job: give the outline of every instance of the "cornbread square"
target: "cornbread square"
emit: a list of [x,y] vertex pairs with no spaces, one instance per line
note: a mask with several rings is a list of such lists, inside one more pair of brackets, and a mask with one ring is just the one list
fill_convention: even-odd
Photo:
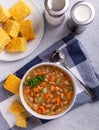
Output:
[[14,114],[15,115],[20,115],[23,111],[24,113],[25,109],[21,103],[17,100],[16,100],[11,104],[10,108],[10,112]]
[[23,115],[23,113],[19,115],[16,120],[16,126],[24,128],[28,127],[27,126],[26,116]]
[[6,80],[5,81],[3,87],[4,85],[4,88],[13,93],[19,96],[19,88],[21,80],[21,79],[16,76],[12,74],[9,74]]
[[4,47],[1,47],[0,50],[1,53],[4,49]]
[[10,41],[10,38],[6,32],[1,28],[0,29],[0,48],[4,48],[6,44],[7,45]]
[[30,8],[23,0],[20,0],[12,6],[9,10],[13,19],[16,21],[21,21],[27,16],[31,13],[31,9]]
[[20,23],[20,31],[21,35],[27,39],[28,41],[34,39],[35,39],[35,34],[34,29],[30,20],[25,20],[21,22]]
[[6,22],[11,16],[9,11],[2,6],[0,6],[0,23],[2,24]]
[[20,25],[17,21],[11,20],[10,19],[8,20],[7,21],[4,25],[3,28],[9,36],[13,37],[17,37],[20,29]]
[[25,118],[22,116],[18,116],[16,122],[16,126],[20,127],[25,128],[27,127],[27,123],[26,118]]
[[27,45],[26,47],[27,43],[26,38],[22,37],[18,37],[16,38],[12,38],[12,39],[9,43],[8,45],[7,43],[7,47],[6,45],[5,49],[8,53],[9,52],[23,52],[27,50]]
[[22,112],[19,116],[23,116],[25,118],[29,117],[28,116],[28,114],[26,110]]

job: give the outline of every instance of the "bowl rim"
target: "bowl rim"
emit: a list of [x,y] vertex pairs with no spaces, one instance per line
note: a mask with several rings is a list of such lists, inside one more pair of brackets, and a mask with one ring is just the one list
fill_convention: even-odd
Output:
[[[20,94],[20,98],[21,102],[27,111],[28,112],[32,115],[38,118],[47,120],[52,119],[54,119],[62,116],[69,111],[74,104],[75,100],[76,100],[77,92],[76,83],[74,78],[72,74],[66,69],[62,66],[55,63],[47,62],[43,62],[39,63],[33,66],[29,69],[27,70],[22,79],[20,85],[20,89],[19,90]],[[73,83],[74,89],[74,96],[70,105],[69,104],[69,108],[68,106],[67,109],[56,115],[52,115],[48,116],[40,114],[37,113],[30,108],[25,101],[23,95],[23,83],[28,73],[35,68],[39,66],[43,66],[41,65],[52,65],[57,67],[61,69],[67,73],[68,73],[68,74],[71,78]]]

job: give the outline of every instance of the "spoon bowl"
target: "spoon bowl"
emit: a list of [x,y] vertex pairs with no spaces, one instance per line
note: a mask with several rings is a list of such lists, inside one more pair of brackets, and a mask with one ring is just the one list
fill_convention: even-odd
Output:
[[55,62],[65,62],[66,57],[65,52],[59,50],[55,50],[51,55],[50,57],[50,61]]

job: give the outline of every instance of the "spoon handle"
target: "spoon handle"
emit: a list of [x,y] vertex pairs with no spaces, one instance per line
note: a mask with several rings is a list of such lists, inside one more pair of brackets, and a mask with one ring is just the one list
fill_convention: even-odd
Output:
[[62,64],[66,69],[72,73],[75,78],[79,81],[82,86],[82,87],[91,98],[92,99],[96,98],[95,97],[95,96],[91,89],[84,84],[84,83],[79,80],[77,76],[73,74],[73,73],[65,63],[62,63]]

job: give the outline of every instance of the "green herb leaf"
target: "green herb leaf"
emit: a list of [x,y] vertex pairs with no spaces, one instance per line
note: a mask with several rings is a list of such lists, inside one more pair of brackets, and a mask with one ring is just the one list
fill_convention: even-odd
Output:
[[42,82],[44,81],[45,77],[45,75],[41,75],[39,76],[38,76],[31,78],[25,82],[24,83],[25,86],[31,85],[29,86],[34,87],[36,86]]
[[44,81],[45,76],[44,75],[41,75],[37,76],[37,78],[39,81],[40,82]]
[[27,86],[28,86],[28,82],[24,82],[24,85]]

